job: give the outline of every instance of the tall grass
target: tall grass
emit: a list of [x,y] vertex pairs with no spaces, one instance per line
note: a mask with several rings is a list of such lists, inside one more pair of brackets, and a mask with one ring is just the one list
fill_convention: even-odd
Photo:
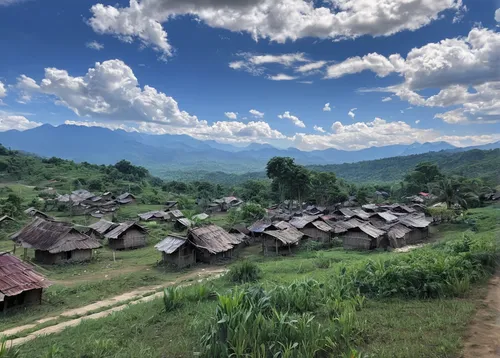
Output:
[[253,282],[259,280],[261,276],[261,271],[259,267],[255,263],[245,260],[232,265],[228,273],[228,277],[231,281],[239,283]]

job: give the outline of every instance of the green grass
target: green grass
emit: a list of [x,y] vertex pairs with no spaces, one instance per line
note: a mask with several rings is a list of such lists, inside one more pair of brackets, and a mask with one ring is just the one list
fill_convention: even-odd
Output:
[[[68,329],[59,334],[37,339],[20,347],[22,357],[42,357],[54,343],[61,352],[59,356],[124,357],[136,356],[147,357],[191,357],[200,350],[199,339],[206,328],[206,323],[213,315],[216,304],[210,300],[186,303],[166,314],[162,299],[143,304],[139,304],[100,320],[83,322],[80,326]],[[457,357],[461,348],[461,341],[469,321],[485,293],[485,283],[482,281],[473,285],[465,297],[427,300],[421,299],[368,299],[357,317],[364,325],[358,350],[372,357],[399,357],[403,358],[418,357]],[[347,252],[340,249],[317,251],[301,251],[292,257],[263,258],[254,247],[249,247],[246,259],[258,264],[262,272],[261,284],[265,287],[272,287],[276,284],[287,284],[303,278],[312,278],[320,282],[329,282],[333,275],[338,275],[341,266],[358,267],[370,260],[383,260],[406,254],[378,252],[365,253],[359,252]],[[469,211],[467,215],[467,223],[444,225],[435,234],[443,244],[438,243],[436,248],[461,235],[465,227],[478,229],[477,240],[491,240],[492,235],[498,235],[499,229],[496,224],[498,209],[491,207]],[[224,293],[231,285],[226,278],[214,281],[218,291]],[[317,261],[331,260],[328,267],[318,268]],[[145,258],[136,257],[140,263]],[[318,311],[320,321],[324,318]]]

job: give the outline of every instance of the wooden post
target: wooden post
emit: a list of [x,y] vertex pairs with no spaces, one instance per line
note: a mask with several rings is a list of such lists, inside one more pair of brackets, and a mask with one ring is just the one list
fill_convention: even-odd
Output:
[[117,261],[116,260],[115,254],[115,250],[113,250],[113,262]]
[[7,296],[4,296],[3,312],[4,315],[6,315],[7,311]]
[[275,244],[276,242],[275,246],[276,244],[276,255],[278,255],[278,241],[279,240],[275,239]]
[[291,245],[288,245],[289,253],[290,255],[291,253]]
[[15,256],[16,250],[16,243],[14,243],[13,247],[14,245],[13,249],[13,253]]

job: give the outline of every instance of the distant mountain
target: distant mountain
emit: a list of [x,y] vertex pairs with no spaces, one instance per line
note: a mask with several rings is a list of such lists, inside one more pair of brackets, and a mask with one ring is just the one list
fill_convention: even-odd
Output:
[[[188,171],[219,171],[229,173],[243,173],[263,170],[268,160],[275,156],[287,156],[295,158],[297,163],[305,165],[319,165],[349,163],[406,155],[446,150],[463,151],[465,148],[457,148],[446,142],[428,143],[416,143],[409,145],[393,145],[382,147],[373,147],[357,151],[349,151],[330,149],[305,152],[295,148],[279,149],[267,144],[253,143],[245,147],[238,147],[213,141],[201,141],[185,135],[152,135],[137,133],[130,133],[119,130],[113,131],[105,128],[64,125],[55,127],[47,124],[30,130],[22,131],[9,131],[0,133],[0,143],[8,147],[48,157],[55,156],[80,162],[85,161],[98,164],[112,164],[122,159],[127,159],[135,164],[145,166],[156,174],[181,170]],[[474,148],[484,149],[500,148],[500,142]]]

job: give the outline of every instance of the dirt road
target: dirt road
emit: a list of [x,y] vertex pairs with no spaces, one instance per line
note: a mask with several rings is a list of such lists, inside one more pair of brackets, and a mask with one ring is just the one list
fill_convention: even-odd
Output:
[[[114,313],[125,309],[130,305],[147,302],[163,296],[163,292],[159,289],[174,285],[187,286],[205,280],[214,279],[223,275],[226,269],[221,267],[215,267],[196,270],[180,277],[176,280],[161,285],[141,288],[104,300],[82,307],[65,311],[60,314],[45,318],[34,322],[34,323],[17,327],[1,332],[0,336],[6,336],[19,335],[26,331],[30,330],[43,323],[54,321],[53,325],[33,331],[25,336],[7,341],[7,346],[14,346],[22,344],[32,340],[40,336],[58,333],[66,328],[77,326],[84,320],[99,319],[110,315]],[[69,319],[69,320],[59,323],[55,323],[57,319]],[[196,279],[196,281],[186,283],[186,281]],[[91,313],[98,311],[97,313]],[[72,317],[76,318],[70,319]]]
[[488,287],[488,293],[474,317],[468,331],[464,345],[464,349],[463,358],[500,358],[500,275],[498,272],[490,281]]

